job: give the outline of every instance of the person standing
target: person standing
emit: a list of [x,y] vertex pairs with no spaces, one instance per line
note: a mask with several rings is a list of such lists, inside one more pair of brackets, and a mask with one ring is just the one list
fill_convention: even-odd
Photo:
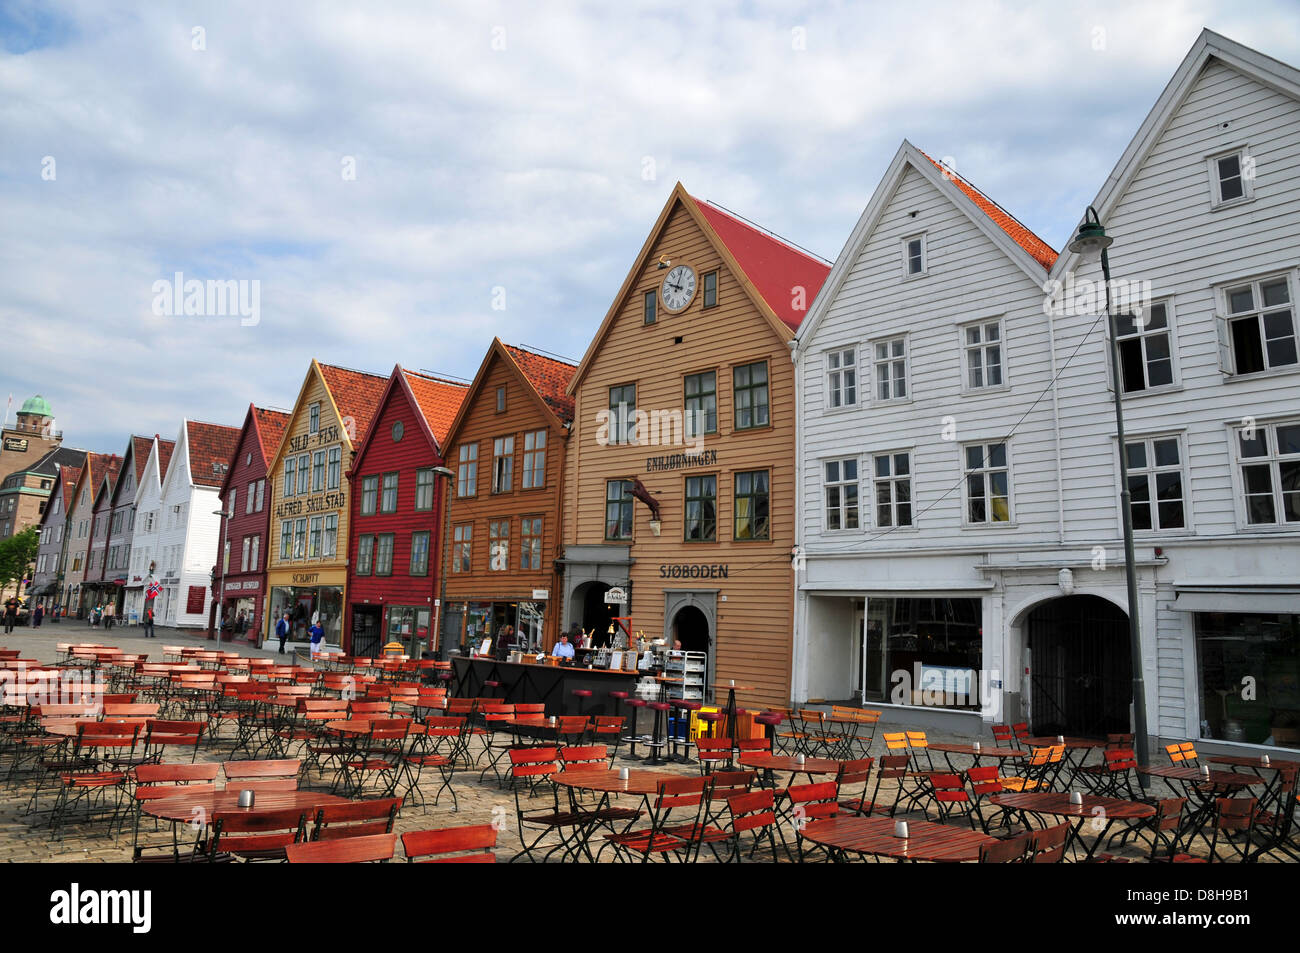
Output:
[[319,622],[319,616],[310,627],[308,631],[310,639],[310,652],[312,659],[318,656],[323,643],[324,631]]
[[40,627],[41,625],[44,614],[44,609],[43,605],[38,605],[33,612],[33,627]]
[[115,622],[115,603],[111,601],[105,606],[103,616],[106,630],[111,630]]
[[290,614],[286,610],[276,626],[275,632],[279,642],[279,654],[284,654],[286,641],[291,631]]
[[4,611],[5,633],[13,632],[12,631],[16,622],[19,602],[16,597],[11,597],[4,603]]
[[155,638],[154,627],[154,610],[151,602],[146,607],[144,614],[144,638]]

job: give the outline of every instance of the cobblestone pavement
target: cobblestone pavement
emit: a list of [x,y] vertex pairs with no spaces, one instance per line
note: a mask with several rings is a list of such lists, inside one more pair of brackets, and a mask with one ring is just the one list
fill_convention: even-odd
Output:
[[[47,825],[26,814],[33,787],[30,782],[0,785],[0,858],[10,862],[131,862],[131,825],[115,837],[107,834],[107,820],[66,825],[59,839],[53,838]],[[399,833],[443,827],[496,823],[501,828],[497,853],[499,860],[511,860],[520,849],[515,794],[501,788],[492,776],[480,781],[478,769],[457,771],[452,785],[459,801],[459,810],[453,811],[449,795],[444,792],[440,805],[404,809],[394,828]],[[50,663],[56,659],[55,644],[60,641],[95,641],[120,646],[129,651],[147,652],[160,659],[163,644],[197,644],[197,638],[179,631],[159,629],[157,640],[143,640],[130,631],[86,632],[89,627],[62,624],[24,633],[17,631],[1,638],[0,645],[22,650],[23,656]],[[167,826],[156,829],[147,817],[141,824],[141,843],[163,845],[172,842]],[[230,755],[230,728],[222,734],[228,743],[215,747],[203,746],[198,760],[219,761]],[[540,788],[536,796],[522,796],[523,809],[542,812],[554,803]],[[429,773],[421,780],[421,790],[430,801],[441,783],[435,771]],[[326,789],[333,777],[314,773],[303,779],[303,787]],[[223,647],[248,655],[276,655],[276,651],[223,643]],[[892,802],[895,789],[892,782],[885,781],[876,797],[884,803]],[[695,774],[693,766],[674,766],[657,769],[666,774]],[[932,731],[931,742],[976,740]],[[1138,860],[1144,854],[1130,845],[1111,852]],[[762,849],[753,856],[757,860],[772,860],[771,851]],[[1191,853],[1206,856],[1207,848],[1198,841]],[[0,761],[0,779],[8,773],[8,757]],[[560,843],[553,835],[542,843],[549,847]],[[1171,796],[1160,787],[1152,791],[1153,796]],[[711,860],[707,850],[701,854],[701,861]],[[786,854],[779,849],[777,859],[786,860]],[[915,813],[903,816],[919,819],[924,815]],[[51,801],[43,796],[42,811]],[[878,743],[871,753],[880,754]]]

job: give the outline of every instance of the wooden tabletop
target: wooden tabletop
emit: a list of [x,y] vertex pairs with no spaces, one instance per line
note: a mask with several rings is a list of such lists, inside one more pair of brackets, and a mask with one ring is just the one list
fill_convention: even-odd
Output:
[[800,833],[803,837],[816,843],[851,851],[908,860],[944,862],[976,861],[982,845],[999,843],[995,838],[966,828],[943,825],[921,820],[908,820],[909,838],[895,837],[895,819],[887,817],[838,816],[810,822]]
[[1152,776],[1182,781],[1197,782],[1228,788],[1241,788],[1264,783],[1264,779],[1257,775],[1240,772],[1218,771],[1211,770],[1207,775],[1196,767],[1180,765],[1166,765],[1137,769],[1142,773]]
[[968,755],[974,757],[993,757],[1001,759],[1026,757],[1028,753],[1021,749],[997,747],[993,746],[983,747],[977,750],[971,744],[943,743],[930,743],[927,748],[934,751]]
[[1096,808],[1101,808],[1105,817],[1112,819],[1137,819],[1155,815],[1155,806],[1141,802],[1084,794],[1081,804],[1071,804],[1069,792],[1027,792],[994,794],[990,800],[999,806],[1041,814],[1050,814],[1064,817],[1091,818]]
[[570,769],[554,774],[550,778],[555,784],[580,790],[602,792],[647,795],[656,793],[660,781],[676,777],[673,775],[641,769],[629,769],[629,777],[625,780],[620,779],[618,770],[609,771],[598,767],[593,770]]
[[803,763],[799,763],[795,757],[778,755],[762,752],[743,754],[739,760],[743,766],[762,769],[792,772],[798,774],[836,774],[842,762],[832,759],[807,757]]
[[738,691],[753,691],[758,690],[753,686],[717,682],[712,686],[716,689],[722,689]]
[[284,791],[256,790],[253,808],[238,807],[239,790],[237,781],[231,783],[222,791],[191,795],[177,795],[140,804],[143,813],[167,820],[190,821],[198,817],[205,821],[218,812],[235,812],[255,814],[291,809],[313,812],[321,805],[347,802],[347,798],[327,793],[304,790]]
[[1023,743],[1035,747],[1051,747],[1063,743],[1067,749],[1082,748],[1104,748],[1109,743],[1103,740],[1065,736],[1063,742],[1057,740],[1057,736],[1038,736],[1021,739]]
[[1266,765],[1257,757],[1222,755],[1206,755],[1202,759],[1211,763],[1253,768],[1270,768],[1276,770],[1281,766],[1300,767],[1300,760],[1274,757],[1270,755],[1270,763]]

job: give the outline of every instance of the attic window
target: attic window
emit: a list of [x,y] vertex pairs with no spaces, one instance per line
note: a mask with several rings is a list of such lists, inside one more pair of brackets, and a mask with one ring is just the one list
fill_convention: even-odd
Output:
[[496,393],[496,413],[504,413],[506,410],[506,387],[498,387]]
[[903,239],[902,246],[904,277],[909,278],[925,275],[927,273],[928,265],[926,249],[926,236],[923,234],[911,236]]
[[703,297],[703,308],[711,308],[717,306],[718,285],[718,271],[713,271],[704,274],[702,279],[703,285],[702,289]]
[[320,426],[320,402],[310,404],[309,411],[309,434],[314,434],[318,433]]
[[652,290],[644,293],[643,301],[644,317],[644,325],[650,325],[656,323],[657,317],[657,292]]
[[1253,198],[1253,171],[1254,163],[1244,148],[1229,153],[1211,157],[1208,161],[1212,208],[1249,201]]

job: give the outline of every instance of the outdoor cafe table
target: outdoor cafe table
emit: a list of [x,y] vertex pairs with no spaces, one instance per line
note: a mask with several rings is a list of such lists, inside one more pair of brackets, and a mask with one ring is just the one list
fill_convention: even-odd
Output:
[[975,767],[979,766],[982,758],[997,758],[1000,765],[1005,760],[1027,757],[1027,752],[1021,749],[997,747],[996,746],[975,748],[973,744],[941,743],[929,743],[928,750],[942,752],[948,765],[955,773],[961,773],[952,762],[950,755],[957,754],[973,757]]
[[1198,833],[1209,845],[1209,840],[1204,833],[1204,826],[1213,817],[1216,799],[1235,796],[1240,791],[1253,785],[1265,783],[1263,776],[1242,772],[1220,771],[1211,770],[1206,774],[1196,767],[1181,765],[1166,765],[1137,769],[1143,774],[1176,783],[1181,789],[1182,796],[1187,798],[1193,806],[1180,831],[1189,831],[1188,846]]
[[838,773],[842,762],[835,759],[808,757],[801,763],[795,756],[785,756],[762,752],[743,753],[738,762],[744,767],[763,769],[765,776],[765,782],[769,781],[773,771],[789,772],[792,784],[796,776],[806,775],[811,784],[815,775],[834,775]]
[[1051,747],[1063,743],[1065,747],[1065,759],[1070,768],[1069,782],[1073,782],[1087,758],[1091,750],[1106,748],[1107,741],[1091,738],[1064,736],[1062,741],[1058,741],[1056,736],[1032,736],[1021,739],[1022,743],[1031,747]]
[[999,843],[996,838],[969,829],[921,820],[908,820],[909,837],[903,838],[895,835],[895,819],[888,817],[864,817],[853,815],[839,815],[810,822],[799,832],[802,837],[812,842],[837,850],[892,858],[898,861],[960,862],[977,860],[982,845]]
[[1300,760],[1270,757],[1269,764],[1263,764],[1258,757],[1223,755],[1208,755],[1203,759],[1212,764],[1228,765],[1234,768],[1249,768],[1257,777],[1264,777],[1260,770],[1270,770],[1274,772],[1273,777],[1267,780],[1266,788],[1259,798],[1261,803],[1270,802],[1273,798],[1285,772],[1289,770],[1300,770]]
[[1071,803],[1069,792],[1026,792],[994,794],[990,800],[994,804],[1022,814],[1051,815],[1075,820],[1066,844],[1067,848],[1078,845],[1083,824],[1090,820],[1100,822],[1102,826],[1094,843],[1085,853],[1089,861],[1115,821],[1144,819],[1155,815],[1154,805],[1141,802],[1084,794],[1080,805]]
[[650,797],[656,794],[660,782],[682,776],[641,769],[628,769],[628,778],[621,779],[619,770],[606,770],[597,766],[593,768],[568,769],[549,776],[553,783],[570,791],[571,803],[576,809],[577,801],[571,792],[584,791],[599,794],[599,800],[595,807],[582,810],[591,819],[576,836],[580,847],[589,860],[594,860],[587,843],[591,835],[600,822],[598,817],[608,807],[612,795],[627,794],[640,797],[648,811]]

